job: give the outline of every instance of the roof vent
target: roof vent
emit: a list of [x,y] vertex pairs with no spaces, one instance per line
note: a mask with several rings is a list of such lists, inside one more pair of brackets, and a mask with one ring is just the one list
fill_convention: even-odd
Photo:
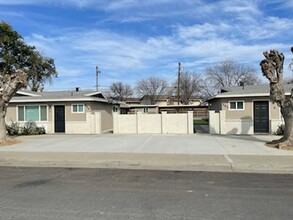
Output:
[[79,92],[79,87],[76,87],[75,90],[77,92]]
[[240,87],[241,85],[243,90],[244,88],[244,81],[240,81],[239,84]]

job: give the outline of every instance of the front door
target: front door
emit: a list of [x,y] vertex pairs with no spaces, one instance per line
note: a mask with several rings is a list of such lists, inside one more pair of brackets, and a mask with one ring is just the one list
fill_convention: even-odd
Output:
[[254,132],[257,133],[268,133],[269,131],[269,105],[268,101],[255,101],[254,104]]
[[63,132],[64,134],[65,130],[65,106],[59,105],[55,106],[54,105],[55,113],[55,132]]

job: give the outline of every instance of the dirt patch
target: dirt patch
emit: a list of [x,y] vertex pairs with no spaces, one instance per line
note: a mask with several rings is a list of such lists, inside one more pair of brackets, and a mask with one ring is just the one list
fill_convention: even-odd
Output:
[[285,147],[281,147],[280,149],[285,150],[289,150],[293,151],[293,146],[283,146]]
[[0,143],[0,147],[3,147],[15,144],[20,142],[20,141],[13,138],[6,138],[6,139],[4,143]]
[[282,146],[281,148],[279,147],[277,146],[279,145],[267,143],[265,145],[268,147],[278,149],[285,150],[289,150],[293,151],[293,146]]

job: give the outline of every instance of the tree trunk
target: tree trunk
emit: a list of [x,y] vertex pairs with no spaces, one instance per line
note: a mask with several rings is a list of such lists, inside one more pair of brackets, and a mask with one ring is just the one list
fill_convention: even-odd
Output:
[[6,113],[5,104],[3,101],[0,101],[0,110],[1,108],[0,115],[0,144],[1,144],[5,143],[6,139],[6,130],[5,117]]
[[26,73],[20,70],[19,69],[16,73],[9,75],[8,74],[3,76],[0,75],[0,144],[5,143],[6,139],[6,128],[5,119],[7,108],[8,105],[11,99],[15,94],[18,90],[27,85],[27,79],[28,77]]
[[273,140],[272,142],[266,143],[270,146],[278,148],[293,148],[293,90],[291,91],[291,95],[288,97],[285,96],[285,92],[283,82],[283,66],[285,58],[283,54],[275,50],[271,50],[270,52],[264,52],[265,59],[260,62],[263,75],[270,81],[270,99],[280,107],[282,116],[284,119],[285,125],[285,129],[283,137],[277,140]]

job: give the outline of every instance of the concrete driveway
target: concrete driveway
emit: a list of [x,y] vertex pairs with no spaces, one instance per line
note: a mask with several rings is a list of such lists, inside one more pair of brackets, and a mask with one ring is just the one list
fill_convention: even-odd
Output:
[[104,134],[102,135],[55,135],[27,136],[17,137],[18,143],[10,146],[0,147],[0,166],[31,166],[54,167],[74,167],[97,168],[140,169],[169,170],[202,171],[241,172],[282,173],[293,173],[293,151],[287,151],[266,147],[264,143],[279,137],[267,135],[247,136],[224,136],[204,134],[178,135],[141,134],[125,135]]
[[113,153],[148,153],[171,154],[222,155],[293,155],[293,151],[289,151],[276,149],[265,146],[265,142],[279,138],[278,136],[265,135],[245,136],[226,136],[203,134],[182,135],[164,134],[123,134],[119,135],[113,134],[103,134],[101,135],[52,135],[30,136],[24,136],[18,137],[19,143],[10,146],[0,147],[0,151],[10,151],[15,152],[19,151],[24,152],[89,152],[100,153],[104,152]]

